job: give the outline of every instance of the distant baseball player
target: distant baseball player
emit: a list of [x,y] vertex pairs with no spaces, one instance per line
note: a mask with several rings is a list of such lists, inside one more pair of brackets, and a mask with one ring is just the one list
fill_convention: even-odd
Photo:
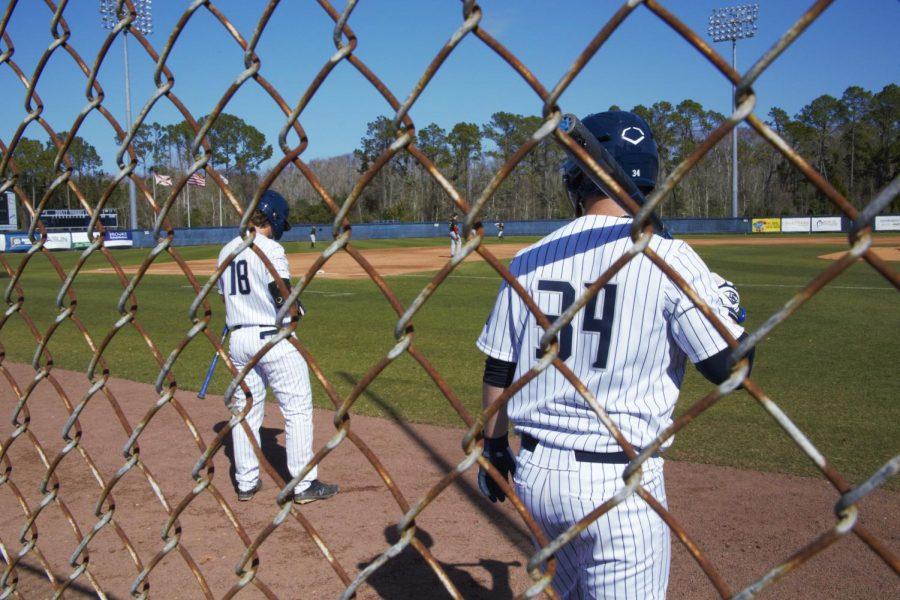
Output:
[[[312,396],[307,365],[302,355],[285,339],[270,349],[244,379],[252,394],[253,405],[245,419],[259,444],[259,430],[263,420],[267,385],[274,391],[285,420],[285,439],[289,471],[294,478],[313,455]],[[227,326],[230,330],[229,356],[238,370],[242,369],[277,330],[276,315],[284,300],[273,277],[257,254],[249,248],[242,251],[230,264],[219,280],[219,290],[225,301]],[[279,193],[267,189],[249,221],[256,229],[255,245],[262,250],[274,267],[286,288],[290,289],[290,273],[284,249],[277,241],[289,227],[287,202]],[[260,489],[259,464],[250,441],[242,427],[236,427],[231,434],[233,438],[238,501],[248,501]],[[294,489],[294,502],[301,504],[332,497],[339,491],[338,486],[323,483],[317,479],[317,469],[313,468]],[[222,264],[242,240],[239,235],[223,247],[219,254],[218,265]],[[235,405],[242,411],[247,398],[239,387],[235,394]],[[303,310],[298,301],[298,309],[303,315]]]
[[[638,452],[669,426],[689,359],[710,382],[721,383],[731,374],[728,345],[687,296],[641,253],[616,274],[559,334],[559,356],[589,389]],[[505,476],[512,472],[514,488],[549,539],[555,538],[623,487],[622,473],[629,459],[575,388],[552,365],[518,392],[484,429],[486,458]],[[555,553],[558,560],[553,586],[564,598],[665,598],[671,551],[669,531],[662,519],[634,493]],[[517,254],[509,269],[552,322],[630,246],[631,216],[569,161],[565,180],[577,219]],[[477,345],[487,356],[483,378],[483,404],[488,406],[514,381],[527,373],[543,354],[538,344],[544,332],[514,290],[504,282]],[[588,116],[583,122],[646,194],[655,186],[658,167],[657,147],[647,123],[630,112],[607,112]],[[723,321],[736,338],[744,332],[738,324],[739,298],[733,285],[725,282],[722,289],[700,257],[685,243],[654,235],[649,246],[677,271]],[[642,484],[661,504],[666,505],[662,458],[656,455],[644,462]],[[480,490],[493,501],[506,499],[503,492],[485,472],[479,471]],[[522,447],[514,460],[508,444],[508,419],[520,437]]]
[[501,222],[496,222],[495,225],[497,229],[497,236],[498,240],[502,240],[504,236],[505,223]]
[[450,256],[453,257],[461,250],[461,238],[458,225],[454,220],[450,225],[449,229],[450,245]]
[[317,229],[314,225],[310,230],[309,236],[310,240],[311,248],[315,248],[316,241],[317,235]]

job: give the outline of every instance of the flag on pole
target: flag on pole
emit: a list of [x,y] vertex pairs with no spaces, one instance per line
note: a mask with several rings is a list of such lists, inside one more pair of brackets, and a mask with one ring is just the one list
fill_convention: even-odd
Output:
[[205,176],[201,170],[192,174],[188,179],[188,184],[197,186],[201,187],[205,187],[206,183]]
[[171,176],[161,175],[157,173],[153,173],[154,181],[157,184],[163,186],[171,187],[173,184]]

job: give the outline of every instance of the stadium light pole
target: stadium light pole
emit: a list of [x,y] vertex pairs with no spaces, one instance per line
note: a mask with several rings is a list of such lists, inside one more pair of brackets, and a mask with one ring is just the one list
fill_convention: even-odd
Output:
[[[708,33],[714,42],[732,41],[732,68],[736,71],[736,44],[739,39],[752,38],[756,34],[759,9],[758,4],[746,4],[736,6],[717,8],[710,14]],[[738,218],[738,130],[737,125],[732,132],[732,218]],[[736,109],[736,87],[732,83],[732,114]]]
[[[131,28],[146,36],[152,33],[153,27],[151,8],[152,8],[152,0],[132,0],[136,13],[136,18],[131,24]],[[131,104],[131,93],[127,38],[128,29],[123,31],[124,90],[125,98],[126,125],[130,129],[132,125]],[[121,17],[117,9],[120,0],[100,0],[101,25],[108,30],[113,30]],[[136,187],[134,181],[129,176],[129,191],[130,229],[134,230],[138,229],[138,216],[136,196]],[[129,10],[126,3],[122,2],[122,12]]]

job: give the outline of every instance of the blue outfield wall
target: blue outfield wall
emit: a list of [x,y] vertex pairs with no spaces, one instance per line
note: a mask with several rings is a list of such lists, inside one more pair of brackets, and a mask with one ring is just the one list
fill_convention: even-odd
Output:
[[[446,238],[448,234],[448,222],[443,221],[419,223],[384,222],[353,224],[353,239],[432,238]],[[752,218],[673,218],[664,220],[673,235],[698,234],[751,234]],[[175,230],[175,246],[224,245],[238,234],[238,227],[205,227],[201,228],[180,228]],[[507,236],[545,236],[568,222],[568,220],[544,220],[540,221],[505,221],[505,232]],[[151,230],[118,230],[107,234],[116,237],[119,243],[106,242],[109,247],[132,245],[145,248],[156,246]],[[46,247],[53,250],[87,246],[87,236],[83,231],[70,233],[62,232],[51,233]],[[0,251],[25,252],[32,246],[24,232],[11,232],[4,235],[0,234]],[[284,235],[283,241],[308,242],[311,223],[297,223]],[[879,230],[900,230],[900,215],[887,215],[877,217],[886,221],[884,227],[875,227]],[[331,224],[316,224],[319,242],[328,242],[331,238]],[[498,233],[494,221],[484,222],[486,235],[493,236]],[[841,217],[841,232],[849,232],[850,220]],[[68,242],[57,238],[69,236]]]
[[[353,225],[353,239],[376,239],[448,237],[448,222],[408,223],[391,222],[387,223],[362,223]],[[750,219],[723,219],[670,219],[665,222],[673,234],[750,234]],[[175,246],[208,245],[222,245],[238,235],[237,227],[175,229]],[[544,236],[566,224],[569,220],[545,220],[541,221],[505,221],[505,236]],[[311,224],[293,224],[291,230],[284,234],[282,241],[308,241]],[[149,230],[134,231],[134,245],[140,247],[151,247],[156,244]],[[331,224],[318,224],[318,241],[327,241],[331,239]],[[494,222],[484,223],[486,235],[493,236],[498,232]]]

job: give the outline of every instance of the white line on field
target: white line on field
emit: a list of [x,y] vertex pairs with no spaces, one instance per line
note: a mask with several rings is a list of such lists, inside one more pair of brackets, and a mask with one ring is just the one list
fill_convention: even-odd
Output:
[[[858,290],[892,290],[896,288],[884,286],[844,286],[827,284],[823,289],[835,289]],[[767,287],[790,288],[801,289],[804,285],[776,284],[755,284],[735,283],[739,287]]]
[[321,294],[327,296],[348,296],[355,295],[355,293],[349,292],[335,292],[312,290],[307,290],[302,293],[307,294]]
[[[885,286],[845,286],[829,284],[825,286],[825,289],[864,290],[893,290],[896,288]],[[735,285],[740,288],[764,287],[787,288],[801,289],[805,285],[781,284],[767,284],[763,283],[753,284],[736,282]],[[499,282],[502,279],[498,276],[483,276],[461,275],[451,274],[449,278],[469,279],[492,280]],[[397,275],[397,277],[403,277],[433,279],[434,275],[406,274]]]

